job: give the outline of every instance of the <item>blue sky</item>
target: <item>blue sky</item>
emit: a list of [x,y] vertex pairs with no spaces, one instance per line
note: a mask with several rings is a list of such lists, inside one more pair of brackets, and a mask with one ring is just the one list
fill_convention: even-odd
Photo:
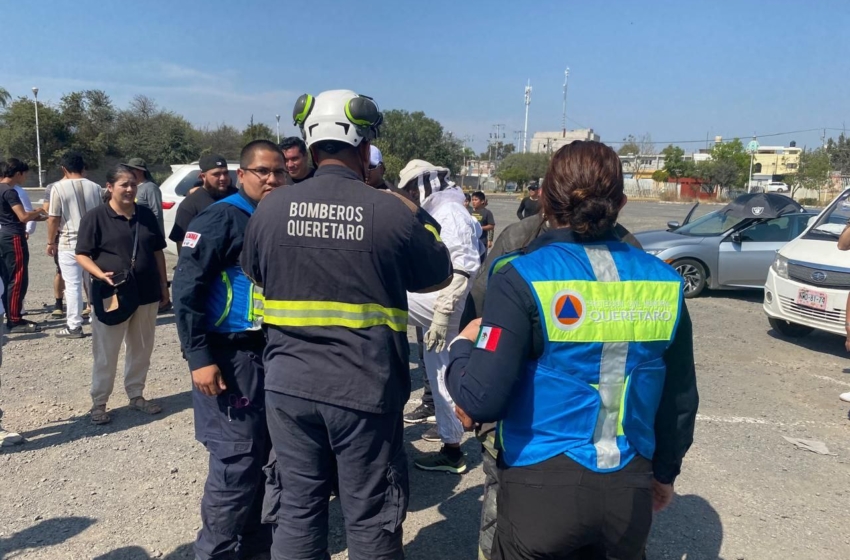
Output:
[[[6,0],[6,13],[17,23],[7,33],[0,62],[0,84],[18,97],[38,85],[41,99],[56,103],[64,92],[90,88],[104,89],[121,108],[137,93],[146,94],[200,126],[223,122],[242,127],[253,117],[272,126],[279,112],[284,133],[294,133],[290,107],[299,93],[346,87],[374,97],[381,107],[423,111],[460,137],[471,136],[473,148],[483,149],[493,124],[504,123],[508,141],[524,122],[523,89],[528,78],[533,88],[528,132],[561,129],[563,71],[569,65],[568,128],[593,127],[606,142],[621,141],[625,135],[650,133],[655,141],[703,140],[706,136],[763,134],[819,128],[842,128],[850,116],[850,4],[845,0],[783,0],[503,1],[406,1],[372,0],[368,2],[240,0]],[[760,139],[762,144],[818,145],[821,132],[804,132]]]

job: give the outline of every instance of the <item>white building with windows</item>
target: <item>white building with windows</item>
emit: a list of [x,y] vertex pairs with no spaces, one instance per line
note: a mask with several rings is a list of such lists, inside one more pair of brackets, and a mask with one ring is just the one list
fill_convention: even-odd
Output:
[[547,132],[535,132],[532,138],[529,149],[530,153],[553,153],[565,145],[577,140],[588,141],[600,141],[600,136],[591,129],[580,129],[576,130]]

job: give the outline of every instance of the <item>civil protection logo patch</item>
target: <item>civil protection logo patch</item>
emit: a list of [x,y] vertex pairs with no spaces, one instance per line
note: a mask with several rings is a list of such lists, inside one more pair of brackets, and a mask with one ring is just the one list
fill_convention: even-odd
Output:
[[585,316],[586,306],[583,298],[579,293],[569,290],[564,290],[557,293],[552,300],[551,312],[554,326],[562,330],[568,331],[573,330],[581,325]]

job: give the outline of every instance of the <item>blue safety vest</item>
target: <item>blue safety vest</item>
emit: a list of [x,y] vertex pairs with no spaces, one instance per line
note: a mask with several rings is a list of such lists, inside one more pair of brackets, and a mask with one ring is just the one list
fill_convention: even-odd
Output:
[[522,256],[510,255],[505,258],[528,284],[538,306],[544,338],[543,355],[529,363],[499,428],[500,445],[505,463],[510,466],[534,465],[563,453],[594,472],[611,472],[623,468],[637,454],[652,460],[655,448],[654,423],[666,376],[663,354],[672,342],[682,307],[682,279],[672,268],[656,258],[619,241],[592,244],[552,243]]
[[[212,283],[209,290],[206,307],[207,328],[210,332],[235,333],[258,329],[261,323],[263,314],[263,305],[262,290],[251,282],[238,264],[224,269]],[[213,204],[229,204],[236,207],[250,215],[254,213],[254,207],[237,192]]]

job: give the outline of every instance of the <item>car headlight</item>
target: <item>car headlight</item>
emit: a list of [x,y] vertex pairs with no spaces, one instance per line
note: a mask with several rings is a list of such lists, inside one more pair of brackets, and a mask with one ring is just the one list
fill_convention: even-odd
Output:
[[667,249],[649,249],[644,251],[650,255],[656,256],[665,251]]
[[789,278],[788,271],[788,259],[780,254],[778,252],[772,266],[773,270],[779,277],[787,279]]

